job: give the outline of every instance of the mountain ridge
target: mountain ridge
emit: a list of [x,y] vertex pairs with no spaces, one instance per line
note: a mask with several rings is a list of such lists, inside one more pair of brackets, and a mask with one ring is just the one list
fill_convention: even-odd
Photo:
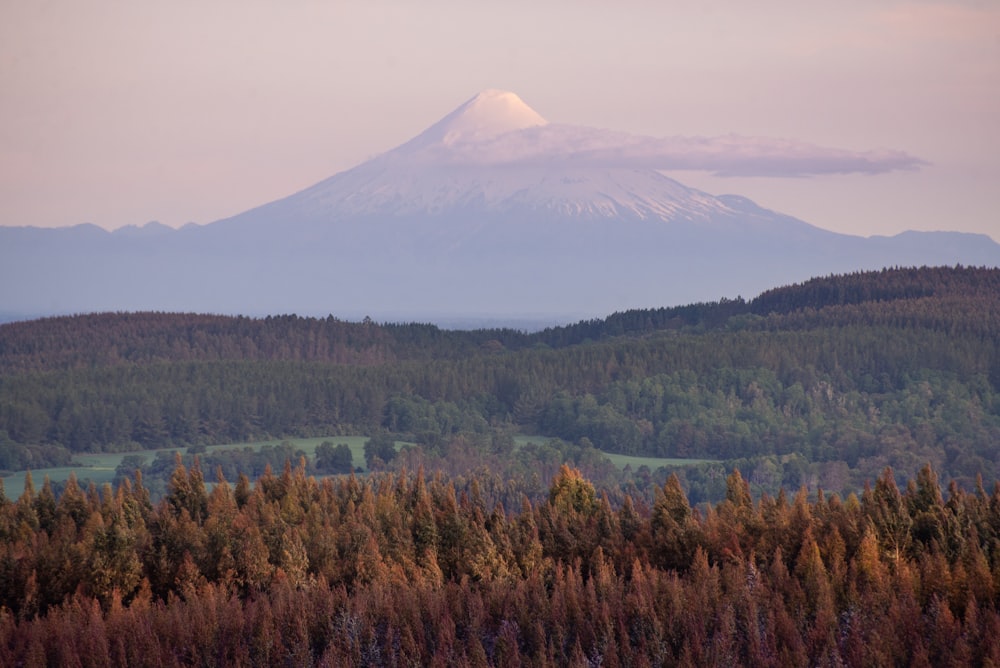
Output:
[[1000,320],[1000,269],[973,267],[909,267],[817,277],[801,283],[773,287],[749,299],[724,299],[667,307],[621,311],[528,333],[510,325],[452,330],[421,322],[378,323],[369,319],[353,322],[329,316],[319,318],[277,313],[260,318],[191,313],[137,312],[100,313],[53,317],[0,325],[0,373],[61,370],[125,364],[256,359],[331,363],[363,366],[421,358],[441,359],[491,353],[492,349],[514,351],[544,345],[556,348],[618,337],[643,337],[662,331],[696,327],[698,331],[726,328],[736,318],[751,316],[760,320],[777,317],[781,327],[790,328],[789,317],[823,319],[829,324],[840,319],[850,323],[887,321],[898,327],[911,320],[923,328],[991,334]]
[[627,309],[695,302],[752,293],[819,275],[893,266],[950,265],[1000,266],[1000,244],[972,234],[911,232],[891,237],[864,238],[836,233],[761,207],[739,195],[716,196],[688,187],[639,162],[623,168],[608,147],[613,132],[549,123],[513,93],[493,90],[476,95],[405,144],[281,199],[212,223],[173,230],[153,225],[105,233],[92,225],[60,229],[0,228],[0,312],[36,315],[121,310],[191,311],[256,315],[277,312],[391,319],[539,314],[564,320]]

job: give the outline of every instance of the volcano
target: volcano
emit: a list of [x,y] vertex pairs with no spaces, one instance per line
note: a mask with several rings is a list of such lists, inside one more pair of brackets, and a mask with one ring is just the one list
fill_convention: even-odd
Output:
[[[110,233],[90,225],[58,229],[0,228],[0,313],[33,315],[110,310],[175,310],[249,314],[288,313],[444,321],[461,318],[569,320],[629,309],[753,295],[768,288],[824,274],[902,265],[1000,265],[1000,246],[984,235],[909,232],[895,237],[860,237],[833,233],[758,206],[743,196],[706,194],[667,177],[657,168],[665,159],[679,165],[721,154],[715,145],[707,152],[699,139],[671,144],[610,131],[550,123],[512,92],[488,90],[476,95],[405,144],[289,196],[212,224],[176,230],[129,228]],[[844,155],[844,161],[894,160],[898,155]],[[740,163],[724,156],[726,170]]]
[[602,131],[551,125],[513,93],[489,89],[471,99],[408,142],[384,154],[289,197],[230,219],[235,224],[281,220],[337,221],[355,217],[441,216],[453,213],[465,216],[527,215],[550,214],[555,216],[673,220],[704,219],[733,212],[721,200],[688,188],[654,170],[579,165],[564,157],[601,141]]

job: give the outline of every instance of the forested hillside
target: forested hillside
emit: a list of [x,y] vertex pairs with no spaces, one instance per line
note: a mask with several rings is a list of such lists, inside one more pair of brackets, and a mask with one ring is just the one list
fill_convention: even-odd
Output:
[[[429,325],[360,323],[282,316],[259,319],[156,313],[86,315],[0,325],[0,467],[12,470],[69,462],[74,453],[191,446],[284,437],[390,433],[411,443],[422,458],[445,458],[451,449],[479,442],[483,458],[517,432],[560,439],[556,446],[573,461],[593,448],[623,454],[720,460],[742,467],[756,492],[799,488],[856,491],[890,465],[903,477],[930,462],[944,477],[972,490],[976,477],[997,478],[1000,445],[1000,270],[956,267],[888,270],[822,278],[744,299],[625,313],[531,334],[510,330],[445,331]],[[679,471],[696,501],[714,498],[702,470]]]
[[[832,276],[767,291],[750,301],[739,299],[666,308],[629,311],[531,334],[508,329],[449,331],[425,324],[385,324],[344,322],[332,316],[320,319],[284,315],[260,319],[196,314],[144,313],[109,313],[50,318],[0,325],[0,369],[3,373],[170,361],[251,360],[289,360],[370,365],[412,359],[460,358],[474,354],[484,346],[495,351],[497,341],[510,351],[540,345],[559,347],[618,336],[694,327],[709,329],[723,327],[734,316],[829,312],[832,307],[857,306],[840,317],[863,314],[871,320],[895,302],[895,311],[947,329],[946,322],[962,326],[979,311],[979,327],[996,325],[996,304],[1000,290],[1000,271],[995,269],[924,267]],[[815,321],[816,325],[829,324],[830,317]]]
[[[736,666],[1000,665],[1000,270],[956,267],[891,270],[823,278],[746,299],[628,312],[535,333],[508,330],[444,331],[430,325],[359,323],[280,316],[262,319],[163,313],[96,314],[0,325],[0,466],[12,470],[70,461],[80,452],[128,452],[114,485],[27,479],[23,495],[0,495],[0,665],[143,665]],[[206,451],[208,445],[309,435],[330,438],[307,459],[289,444]],[[664,467],[615,468],[604,452],[689,459]],[[366,475],[351,474],[351,449],[336,437],[365,434]],[[177,448],[147,460],[144,449]]]

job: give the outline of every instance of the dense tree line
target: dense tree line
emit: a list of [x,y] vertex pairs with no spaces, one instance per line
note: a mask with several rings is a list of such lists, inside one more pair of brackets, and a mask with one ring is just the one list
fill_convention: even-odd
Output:
[[768,290],[751,301],[750,308],[756,314],[787,313],[804,309],[818,309],[835,306],[915,300],[930,297],[951,297],[992,300],[1000,289],[1000,273],[995,269],[964,267],[887,268],[880,271],[869,271],[815,278],[801,284]]
[[457,436],[519,430],[626,454],[750,461],[760,480],[789,477],[765,471],[804,458],[812,467],[843,462],[855,486],[888,465],[911,474],[925,461],[970,490],[977,474],[1000,476],[1000,270],[956,267],[888,270],[819,279],[765,293],[758,298],[625,313],[532,334],[507,330],[448,332],[429,325],[383,325],[285,316],[261,319],[159,314],[108,314],[0,325],[0,467],[12,470],[65,462],[76,452],[123,451],[289,437],[389,431],[433,449]]
[[377,324],[369,320],[359,323],[344,322],[332,316],[322,319],[287,315],[259,318],[149,312],[145,313],[100,313],[9,323],[0,326],[0,373],[172,362],[235,360],[291,360],[367,366],[414,358],[455,358],[477,353],[483,346],[523,345],[528,336],[513,330],[479,330],[472,332],[451,332],[426,324]]
[[113,487],[81,489],[72,479],[58,498],[48,485],[0,503],[0,665],[610,665],[996,665],[1000,658],[1000,486],[966,492],[953,484],[944,495],[932,468],[926,466],[901,490],[888,469],[859,496],[782,494],[754,499],[738,470],[725,479],[725,500],[702,510],[691,507],[677,478],[667,479],[649,505],[626,497],[614,505],[574,468],[561,467],[543,497],[533,499],[488,472],[462,479],[403,472],[315,480],[300,466],[231,485],[222,479],[209,492],[200,467],[176,465],[164,500],[153,505],[140,477]]
[[[996,325],[995,309],[975,309],[976,303],[994,304],[1000,291],[1000,269],[957,267],[889,269],[812,279],[802,284],[772,289],[748,302],[741,298],[666,308],[633,310],[530,334],[505,328],[450,332],[428,324],[350,323],[334,317],[312,318],[287,315],[256,318],[197,314],[151,313],[100,313],[0,324],[0,373],[39,371],[122,364],[228,360],[287,360],[368,365],[411,359],[456,359],[479,353],[521,349],[541,345],[561,347],[620,336],[688,328],[711,329],[726,327],[733,318],[781,315],[799,312],[812,313],[845,306],[866,307],[846,314],[879,315],[891,302],[911,316],[942,309],[943,326],[960,324],[973,315],[988,318],[985,323]],[[828,316],[814,321],[816,326],[830,325]],[[957,305],[961,312],[950,312]]]

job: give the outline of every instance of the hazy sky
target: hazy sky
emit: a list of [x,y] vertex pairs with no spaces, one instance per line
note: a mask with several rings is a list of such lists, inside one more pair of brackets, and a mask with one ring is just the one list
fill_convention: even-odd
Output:
[[857,152],[891,149],[927,162],[916,171],[801,177],[720,177],[690,170],[669,175],[714,194],[735,193],[825,228],[859,234],[891,234],[907,229],[979,231],[1000,237],[1000,2],[853,0],[834,2],[707,0],[548,1],[488,3],[434,0],[421,2],[229,0],[153,2],[5,0],[0,11],[0,225],[64,226],[88,221],[109,228],[155,220],[174,226],[190,221],[207,223],[289,194],[403,143],[485,87],[512,90],[548,120],[657,137],[738,135],[771,137]]

